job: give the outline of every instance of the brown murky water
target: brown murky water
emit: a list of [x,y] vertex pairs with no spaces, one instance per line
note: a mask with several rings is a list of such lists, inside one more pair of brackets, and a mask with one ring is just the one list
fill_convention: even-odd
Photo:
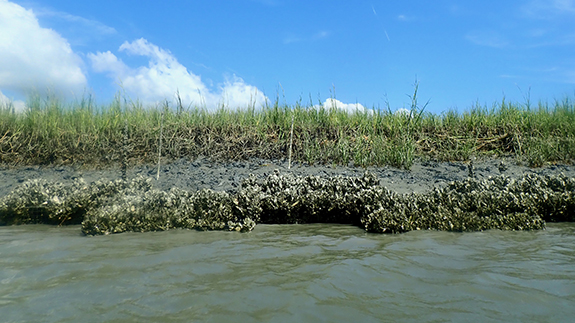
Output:
[[397,321],[408,322],[472,321],[563,322],[572,320],[575,314],[575,224],[549,224],[547,231],[513,232],[492,231],[472,233],[454,233],[425,231],[396,235],[368,234],[353,226],[322,225],[259,225],[251,233],[207,232],[175,230],[167,232],[135,233],[93,237],[81,236],[79,227],[20,226],[0,227],[0,321],[7,322],[285,322],[363,322]]

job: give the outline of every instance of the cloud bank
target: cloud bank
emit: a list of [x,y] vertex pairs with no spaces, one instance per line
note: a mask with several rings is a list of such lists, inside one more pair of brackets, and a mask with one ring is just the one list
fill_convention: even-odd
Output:
[[83,65],[82,59],[73,52],[68,41],[52,30],[41,27],[34,13],[14,3],[4,0],[0,0],[0,89],[12,91],[19,94],[28,94],[32,92],[43,92],[48,90],[56,94],[68,96],[83,93],[87,83],[86,77],[82,69]]
[[247,106],[259,107],[265,103],[267,99],[256,87],[245,83],[241,78],[234,76],[218,86],[215,90],[207,87],[200,77],[187,70],[171,53],[141,38],[132,42],[125,42],[119,47],[119,51],[131,55],[145,56],[149,59],[148,66],[142,66],[134,68],[127,65],[110,51],[87,54],[94,72],[105,73],[116,82],[120,82],[124,90],[130,95],[146,104],[156,104],[165,100],[172,100],[177,91],[184,104],[205,108],[211,110],[224,106],[232,109],[249,107]]

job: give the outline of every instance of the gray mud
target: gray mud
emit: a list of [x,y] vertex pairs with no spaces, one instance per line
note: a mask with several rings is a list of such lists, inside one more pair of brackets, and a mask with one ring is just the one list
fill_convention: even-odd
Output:
[[[441,187],[452,181],[463,180],[469,176],[469,163],[457,162],[415,162],[410,171],[389,167],[372,167],[364,168],[335,165],[310,165],[294,162],[289,170],[287,161],[253,160],[243,162],[215,163],[205,158],[200,158],[193,161],[183,159],[161,166],[159,180],[156,182],[157,166],[141,166],[129,168],[127,175],[128,179],[140,176],[154,179],[152,184],[155,189],[167,191],[174,186],[192,192],[205,188],[232,193],[236,193],[240,188],[242,180],[253,174],[262,179],[273,173],[276,168],[283,174],[289,173],[299,176],[316,175],[322,177],[332,177],[337,175],[358,177],[368,170],[379,178],[381,185],[396,193],[425,192],[435,187]],[[31,166],[19,168],[0,168],[0,197],[6,195],[27,180],[41,178],[53,182],[70,183],[77,178],[83,178],[87,184],[100,179],[113,180],[122,178],[120,168],[101,170],[83,170],[70,166],[56,167]],[[502,174],[514,178],[531,173],[543,175],[558,175],[562,173],[569,177],[575,177],[575,165],[552,165],[540,168],[534,168],[518,165],[514,159],[487,159],[473,162],[473,171],[475,178],[480,179]]]

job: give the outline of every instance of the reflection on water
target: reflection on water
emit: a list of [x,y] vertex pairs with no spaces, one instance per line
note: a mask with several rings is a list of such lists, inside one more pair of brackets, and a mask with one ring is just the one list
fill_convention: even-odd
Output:
[[549,224],[546,231],[526,232],[491,231],[472,233],[421,231],[397,235],[368,234],[353,226],[320,224],[316,225],[258,225],[251,233],[207,232],[176,230],[166,232],[134,233],[92,237],[81,236],[79,226],[60,228],[40,225],[0,227],[0,311],[3,321],[84,322],[120,321],[127,322],[284,322],[288,321],[311,322],[446,321],[540,321],[551,322],[570,321],[575,313],[575,224]]

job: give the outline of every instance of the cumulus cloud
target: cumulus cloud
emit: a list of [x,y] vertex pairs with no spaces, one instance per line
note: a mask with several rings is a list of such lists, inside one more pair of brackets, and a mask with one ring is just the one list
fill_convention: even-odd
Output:
[[125,42],[120,46],[119,51],[131,55],[145,56],[149,59],[148,66],[130,67],[110,51],[87,54],[94,71],[106,73],[117,82],[121,83],[122,87],[130,95],[146,104],[154,104],[173,97],[178,92],[184,104],[204,107],[211,110],[223,105],[228,108],[243,108],[247,106],[260,106],[266,102],[266,97],[254,86],[246,84],[241,78],[234,76],[231,80],[227,80],[215,90],[208,87],[202,80],[200,76],[192,73],[184,66],[169,52],[141,38],[132,42]]
[[374,110],[365,108],[362,104],[357,103],[353,104],[345,103],[333,98],[329,98],[321,105],[316,105],[312,107],[316,109],[322,108],[327,109],[337,109],[345,111],[351,114],[355,113],[355,112],[372,114]]
[[82,59],[73,52],[67,40],[53,30],[41,27],[33,11],[24,8],[6,0],[0,0],[0,89],[5,89],[22,94],[26,94],[32,91],[41,91],[49,90],[61,95],[79,94],[85,89],[87,81],[82,69],[83,63]]

